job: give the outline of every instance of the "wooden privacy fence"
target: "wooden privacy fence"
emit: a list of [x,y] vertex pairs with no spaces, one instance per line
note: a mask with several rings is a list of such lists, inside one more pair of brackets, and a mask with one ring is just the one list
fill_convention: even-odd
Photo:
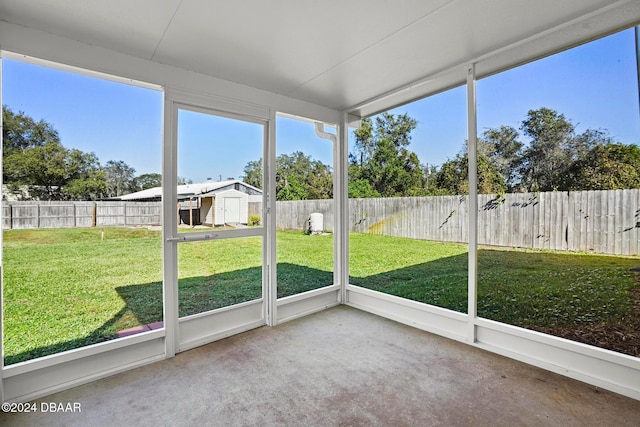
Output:
[[[478,195],[478,214],[479,218],[478,239],[480,244],[485,245],[558,250],[583,251],[621,255],[640,255],[640,189],[623,190],[531,193],[512,193],[501,196],[491,195]],[[469,233],[468,222],[468,196],[441,196],[437,197],[423,197],[356,199],[349,199],[349,217],[350,231],[382,235],[451,242],[467,242]],[[135,202],[114,201],[110,202],[3,202],[3,229],[90,227],[95,226],[144,226],[161,224],[161,202]],[[333,200],[310,200],[277,202],[276,223],[280,229],[306,229],[311,213],[322,213],[324,230],[334,230]],[[250,215],[261,215],[261,203],[249,203]]]
[[[623,190],[531,193],[514,193],[501,196],[491,195],[478,195],[478,241],[482,245],[560,250],[581,251],[621,255],[640,255],[640,189]],[[356,199],[349,199],[349,217],[350,231],[382,235],[451,242],[468,242],[469,231],[468,222],[468,196],[441,196],[437,197],[423,197]],[[333,231],[333,202],[329,200],[277,202],[277,227],[284,229],[305,229],[311,212],[323,213],[324,218],[324,229]]]
[[119,226],[148,226],[161,224],[161,202],[143,202],[113,201],[95,202],[73,201],[22,201],[18,202],[2,202],[2,209],[3,229],[65,228],[80,227]]

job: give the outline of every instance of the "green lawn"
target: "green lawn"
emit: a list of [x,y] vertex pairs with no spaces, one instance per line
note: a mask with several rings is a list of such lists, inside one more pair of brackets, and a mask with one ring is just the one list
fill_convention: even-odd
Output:
[[[5,231],[4,236],[4,297],[5,363],[10,364],[110,339],[120,330],[162,320],[161,255],[161,233],[144,229],[105,228],[103,237],[100,229],[30,230]],[[557,328],[578,328],[586,324],[618,323],[640,318],[633,310],[632,290],[638,287],[629,268],[640,265],[640,258],[635,258],[529,251],[482,249],[479,253],[479,315],[515,325],[542,330]],[[357,234],[350,237],[350,271],[353,284],[463,312],[467,306],[467,248],[463,245]],[[261,297],[261,237],[245,238],[185,243],[179,245],[179,287],[180,315],[184,316]],[[282,297],[332,284],[333,235],[307,236],[298,232],[278,232],[278,296]]]

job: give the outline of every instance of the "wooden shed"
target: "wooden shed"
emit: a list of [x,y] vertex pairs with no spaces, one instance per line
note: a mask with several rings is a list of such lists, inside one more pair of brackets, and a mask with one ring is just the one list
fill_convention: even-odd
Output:
[[203,225],[216,226],[235,223],[248,224],[248,207],[249,195],[243,192],[234,189],[230,189],[216,193],[201,196],[200,213],[200,217]]

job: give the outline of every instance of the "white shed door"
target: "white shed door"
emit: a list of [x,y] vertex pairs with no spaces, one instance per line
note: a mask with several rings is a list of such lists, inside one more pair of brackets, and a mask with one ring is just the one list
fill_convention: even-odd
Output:
[[240,223],[240,204],[241,198],[235,198],[225,197],[224,200],[224,223]]

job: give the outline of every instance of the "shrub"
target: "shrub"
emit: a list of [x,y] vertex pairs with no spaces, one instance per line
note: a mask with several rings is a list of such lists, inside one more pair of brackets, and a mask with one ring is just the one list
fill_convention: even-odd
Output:
[[256,215],[253,215],[249,217],[248,224],[250,226],[256,226],[260,225],[261,219],[260,217]]

